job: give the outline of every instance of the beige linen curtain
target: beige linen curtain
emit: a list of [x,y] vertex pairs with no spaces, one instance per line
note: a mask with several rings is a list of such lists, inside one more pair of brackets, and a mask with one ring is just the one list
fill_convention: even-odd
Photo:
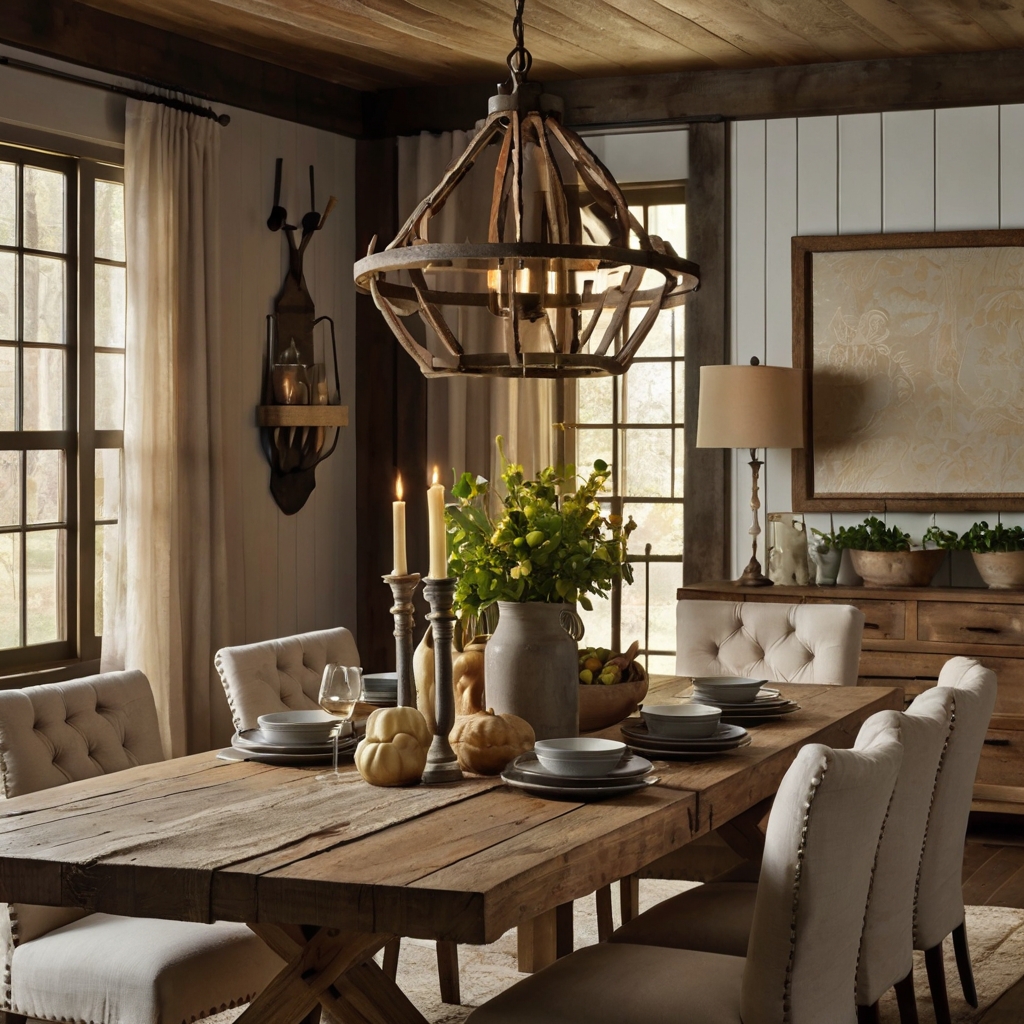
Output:
[[220,708],[210,697],[221,692],[211,662],[226,633],[226,556],[221,456],[220,371],[217,339],[219,126],[214,121],[157,104],[128,100],[126,113],[125,210],[128,273],[124,465],[118,575],[112,628],[103,645],[103,667],[139,669],[149,677],[156,698],[165,753],[170,757],[208,748],[224,729],[211,721]]
[[[442,481],[450,486],[452,468],[459,474],[466,469],[497,482],[501,464],[494,445],[496,435],[504,435],[508,457],[523,464],[528,475],[555,462],[554,427],[556,416],[554,383],[550,380],[486,378],[440,378],[427,382],[428,426],[428,461],[440,467]],[[400,219],[404,220],[440,179],[449,163],[463,152],[476,132],[427,133],[398,139],[398,192]],[[460,242],[486,238],[496,151],[494,147],[484,153],[438,216],[431,221],[430,240]],[[505,350],[496,319],[483,310],[445,311],[456,319],[458,336],[471,338],[474,347],[487,343],[497,351]],[[432,336],[426,340],[432,348],[436,340]]]

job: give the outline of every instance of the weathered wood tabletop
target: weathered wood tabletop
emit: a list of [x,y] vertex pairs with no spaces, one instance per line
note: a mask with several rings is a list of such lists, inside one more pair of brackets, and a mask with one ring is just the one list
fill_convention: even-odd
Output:
[[[750,745],[704,762],[657,762],[658,784],[638,793],[594,803],[540,799],[505,787],[499,780],[475,778],[444,786],[391,789],[369,787],[349,765],[339,780],[317,781],[319,771],[220,761],[211,752],[138,768],[8,800],[0,806],[0,898],[11,901],[82,907],[109,913],[199,921],[245,921],[290,963],[240,1019],[245,1024],[298,1021],[320,1002],[341,1021],[423,1021],[394,983],[367,958],[394,935],[484,943],[639,869],[772,797],[797,750],[808,741],[849,747],[862,721],[877,709],[902,707],[902,691],[888,687],[780,686],[803,710],[752,729]],[[651,686],[663,702],[684,694],[689,682],[668,677]]]

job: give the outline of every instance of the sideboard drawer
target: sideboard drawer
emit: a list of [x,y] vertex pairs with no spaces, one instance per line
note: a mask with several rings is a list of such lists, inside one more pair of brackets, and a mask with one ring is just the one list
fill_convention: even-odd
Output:
[[944,602],[922,600],[918,604],[918,640],[925,641],[967,644],[1024,645],[1024,607],[1004,604]]
[[865,613],[864,640],[900,640],[905,638],[906,612],[906,603],[901,601],[857,600],[849,602]]

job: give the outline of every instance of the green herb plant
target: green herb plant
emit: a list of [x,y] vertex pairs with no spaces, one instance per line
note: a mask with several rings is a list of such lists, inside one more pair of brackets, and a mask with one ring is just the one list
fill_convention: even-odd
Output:
[[835,533],[835,544],[836,548],[870,551],[910,551],[910,535],[894,526],[887,528],[882,520],[872,516],[866,518],[863,523],[853,527],[842,527]]
[[817,552],[823,553],[829,550],[834,550],[840,547],[837,536],[833,528],[825,532],[812,527],[811,532],[819,539],[815,544]]
[[577,603],[591,611],[590,595],[607,596],[616,578],[632,583],[632,567],[626,560],[627,539],[636,525],[631,518],[624,525],[621,516],[604,515],[598,496],[611,474],[608,465],[599,459],[586,479],[579,483],[573,466],[543,468],[534,479],[524,479],[523,466],[506,461],[501,436],[496,440],[501,455],[504,490],[497,513],[488,515],[489,481],[464,472],[451,489],[458,503],[446,506],[450,574],[458,580],[454,604],[460,615],[478,617],[497,601],[518,602]]
[[976,553],[1007,552],[1024,550],[1024,529],[1020,526],[1007,527],[1000,523],[991,528],[986,521],[975,522],[970,529],[959,536],[953,531],[942,531],[933,526],[926,532],[924,539],[926,543],[931,542],[940,548],[948,550],[965,550]]

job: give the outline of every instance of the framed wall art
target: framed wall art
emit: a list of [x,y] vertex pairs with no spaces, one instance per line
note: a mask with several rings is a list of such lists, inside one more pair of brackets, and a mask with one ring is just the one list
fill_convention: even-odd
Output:
[[792,239],[794,365],[807,369],[806,448],[793,451],[793,509],[801,511],[925,511],[1024,510],[1024,230],[802,237]]

